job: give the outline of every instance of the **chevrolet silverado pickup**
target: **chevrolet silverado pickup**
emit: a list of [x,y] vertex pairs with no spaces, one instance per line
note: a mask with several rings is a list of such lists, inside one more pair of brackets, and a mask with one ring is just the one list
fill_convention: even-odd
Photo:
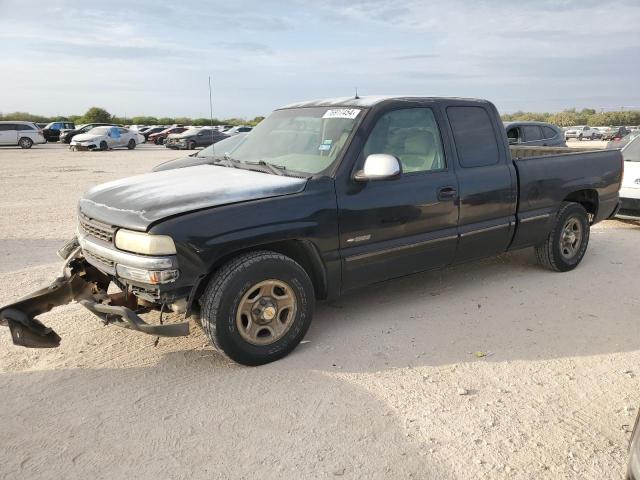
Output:
[[[58,347],[61,338],[35,316],[74,299],[106,323],[158,336],[188,335],[190,315],[199,322],[215,347],[232,360],[247,365],[265,364],[285,356],[301,341],[311,322],[315,300],[335,297],[357,288],[414,273],[477,259],[532,246],[542,267],[562,273],[576,268],[586,253],[591,225],[617,213],[623,162],[619,150],[585,151],[551,147],[510,147],[497,110],[491,102],[470,99],[411,97],[357,97],[300,102],[276,110],[229,153],[203,158],[201,164],[120,179],[92,188],[79,200],[77,233],[59,253],[64,260],[61,275],[50,285],[0,309],[0,322],[9,327],[14,343],[29,347]],[[184,314],[185,321],[162,322],[164,310]]]

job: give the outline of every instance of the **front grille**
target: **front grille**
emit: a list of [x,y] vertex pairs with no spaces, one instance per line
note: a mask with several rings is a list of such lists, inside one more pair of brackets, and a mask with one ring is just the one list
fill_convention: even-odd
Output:
[[93,252],[87,250],[83,250],[83,253],[88,260],[92,260],[109,269],[113,269],[115,264],[113,260],[107,258]]
[[113,240],[115,232],[115,228],[106,224],[93,220],[82,214],[79,215],[79,222],[80,228],[89,235],[109,243],[113,243]]

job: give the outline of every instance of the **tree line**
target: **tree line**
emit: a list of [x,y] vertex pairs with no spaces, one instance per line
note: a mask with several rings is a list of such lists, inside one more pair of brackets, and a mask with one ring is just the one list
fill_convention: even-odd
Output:
[[[98,107],[91,107],[84,115],[52,116],[51,117],[22,112],[0,113],[0,120],[13,120],[30,121],[38,123],[47,123],[55,121],[71,121],[77,124],[90,123],[112,123],[124,125],[140,124],[147,125],[167,125],[176,124],[202,126],[211,125],[212,121],[210,118],[170,117],[139,116],[127,117],[121,117],[111,114],[105,109]],[[265,117],[259,116],[250,120],[239,118],[220,119],[216,118],[213,119],[213,125],[255,125],[261,121]]]
[[[541,121],[551,123],[563,127],[578,125],[603,126],[626,125],[640,125],[640,110],[605,112],[598,112],[594,109],[585,108],[579,111],[574,108],[555,113],[545,112],[524,112],[520,111],[510,114],[502,114],[503,121]],[[113,123],[120,124],[167,125],[176,124],[202,126],[211,125],[211,118],[135,116],[125,118],[110,114],[107,110],[99,107],[92,107],[83,115],[56,116],[50,117],[32,114],[25,112],[0,113],[0,120],[20,120],[47,123],[60,120],[71,121],[78,124],[87,123]],[[241,118],[213,119],[213,125],[256,125],[265,117],[259,116],[250,120]]]
[[512,114],[506,114],[502,115],[503,121],[539,121],[551,123],[558,126],[564,127],[578,125],[603,126],[633,126],[640,125],[640,111],[636,110],[602,112],[598,112],[594,109],[586,108],[578,111],[574,108],[555,113],[525,112],[519,111]]

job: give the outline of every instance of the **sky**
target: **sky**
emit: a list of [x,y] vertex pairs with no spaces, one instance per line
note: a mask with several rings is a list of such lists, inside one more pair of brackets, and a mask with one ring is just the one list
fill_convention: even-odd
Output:
[[570,107],[612,110],[620,106],[640,108],[640,0],[572,0],[538,1],[464,0],[416,1],[410,0],[242,1],[174,0],[170,2],[141,0],[135,2],[114,0],[98,2],[0,0],[0,112],[24,111],[45,115],[83,114],[90,106],[100,106],[118,115],[209,117],[208,77],[212,76],[214,117],[252,118],[298,100],[352,95],[357,87],[360,95],[396,95],[455,96],[485,98],[495,103],[501,112],[528,111],[557,111]]

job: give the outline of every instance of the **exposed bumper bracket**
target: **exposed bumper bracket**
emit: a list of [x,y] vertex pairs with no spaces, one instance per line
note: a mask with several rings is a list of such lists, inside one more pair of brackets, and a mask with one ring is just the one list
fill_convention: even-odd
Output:
[[135,308],[137,301],[133,295],[116,294],[110,295],[106,293],[110,278],[85,262],[81,256],[68,262],[70,273],[66,273],[54,280],[49,286],[36,291],[11,304],[0,308],[0,324],[10,328],[14,344],[32,348],[51,348],[58,347],[61,339],[54,330],[41,323],[35,316],[45,313],[58,306],[70,303],[75,300],[97,316],[105,323],[142,332],[156,336],[172,337],[189,335],[189,323],[154,325],[146,323],[131,307]]

